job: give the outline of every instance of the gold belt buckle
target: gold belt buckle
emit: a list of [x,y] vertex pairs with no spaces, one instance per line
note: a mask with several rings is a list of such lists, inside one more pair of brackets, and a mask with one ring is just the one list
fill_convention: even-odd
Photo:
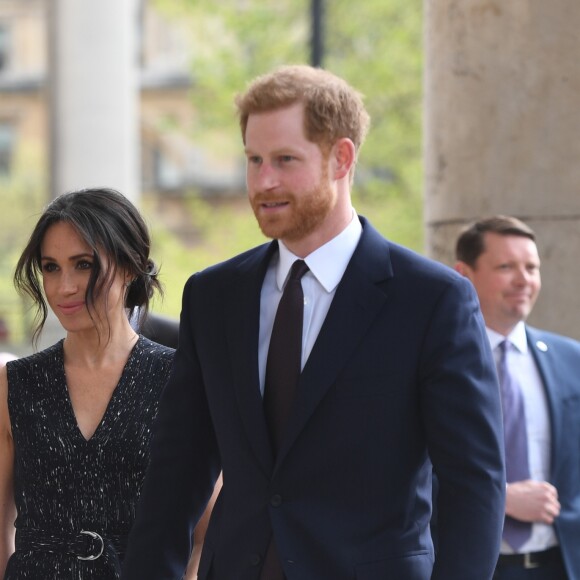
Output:
[[532,569],[537,568],[541,565],[539,563],[532,560],[532,553],[525,553],[524,556],[524,569]]

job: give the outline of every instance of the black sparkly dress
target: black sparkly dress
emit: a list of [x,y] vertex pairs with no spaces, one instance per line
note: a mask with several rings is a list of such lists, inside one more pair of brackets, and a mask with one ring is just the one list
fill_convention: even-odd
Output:
[[120,577],[120,563],[123,557],[128,533],[134,520],[136,507],[148,461],[152,426],[161,392],[169,374],[174,351],[140,336],[130,356],[102,419],[92,437],[86,441],[78,427],[66,385],[62,341],[39,353],[8,363],[8,402],[15,453],[14,490],[17,511],[16,528],[16,550],[8,562],[4,580],[112,580]]

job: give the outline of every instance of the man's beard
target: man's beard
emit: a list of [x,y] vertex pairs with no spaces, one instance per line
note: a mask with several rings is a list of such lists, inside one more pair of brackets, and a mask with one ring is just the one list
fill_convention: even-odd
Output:
[[[324,221],[336,204],[336,196],[327,178],[323,175],[319,185],[307,191],[297,195],[290,192],[275,195],[262,193],[257,193],[251,202],[255,215],[262,233],[269,238],[286,240],[291,242],[303,239],[316,230]],[[286,201],[290,204],[283,216],[265,216],[260,213],[260,204],[264,202],[275,203],[277,199]]]

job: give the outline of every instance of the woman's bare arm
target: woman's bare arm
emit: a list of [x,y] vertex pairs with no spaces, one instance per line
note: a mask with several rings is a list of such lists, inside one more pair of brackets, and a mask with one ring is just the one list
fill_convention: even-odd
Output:
[[14,541],[16,510],[14,500],[13,485],[14,463],[14,453],[8,408],[8,391],[7,372],[4,366],[0,371],[0,577],[4,577],[7,562],[14,549]]
[[217,481],[212,495],[205,510],[194,531],[194,543],[192,552],[188,566],[183,580],[196,580],[202,548],[206,532],[213,507],[221,489],[222,485],[222,478],[221,474]]

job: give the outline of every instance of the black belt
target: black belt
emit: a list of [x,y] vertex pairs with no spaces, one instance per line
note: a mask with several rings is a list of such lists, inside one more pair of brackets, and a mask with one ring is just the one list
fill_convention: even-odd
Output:
[[561,552],[559,547],[554,547],[544,551],[515,554],[501,554],[498,559],[497,566],[498,567],[518,566],[527,569],[536,568],[561,561]]
[[17,528],[15,542],[16,550],[29,551],[38,551],[56,553],[73,556],[80,560],[89,561],[97,560],[102,557],[112,563],[115,568],[120,568],[119,555],[123,555],[126,549],[127,535],[106,535],[90,530],[82,530],[78,532],[64,532],[56,533],[43,530],[28,528]]

